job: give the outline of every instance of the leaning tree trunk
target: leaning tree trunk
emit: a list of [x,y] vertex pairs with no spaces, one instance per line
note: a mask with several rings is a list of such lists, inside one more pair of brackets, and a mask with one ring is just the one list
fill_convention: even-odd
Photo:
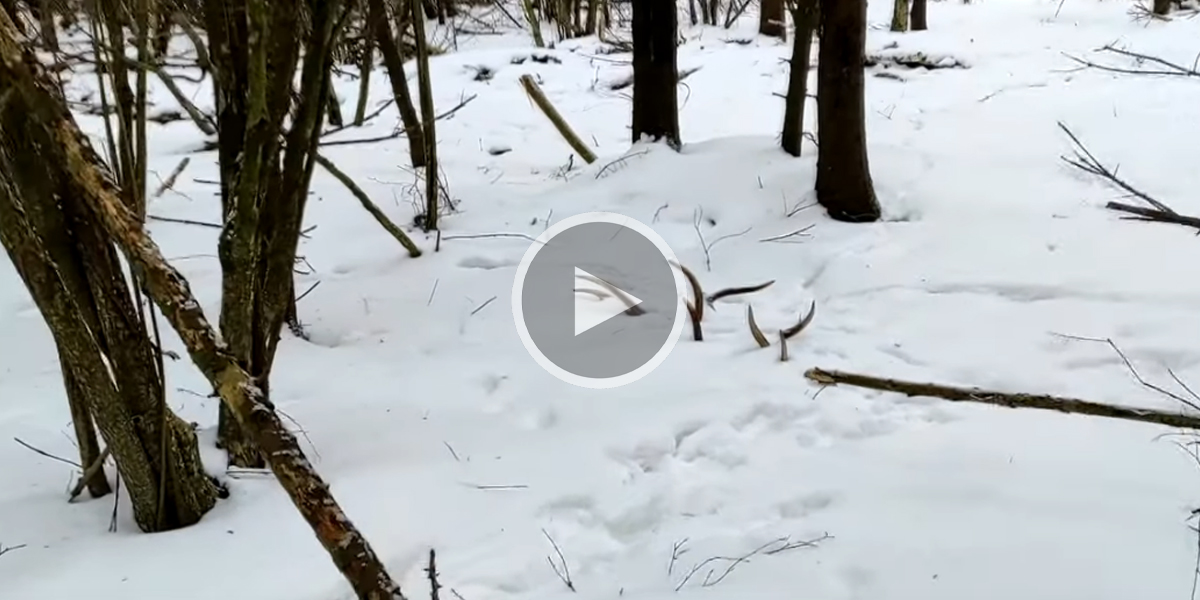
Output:
[[818,18],[818,0],[796,0],[792,9],[793,20],[795,24],[795,35],[789,70],[789,82],[785,100],[785,111],[781,137],[781,145],[784,151],[793,156],[800,156],[803,137],[803,125],[807,101],[812,41]]
[[[183,276],[168,264],[134,213],[123,203],[118,190],[61,99],[54,96],[52,80],[35,64],[23,62],[10,22],[0,16],[0,97],[5,98],[4,113],[20,113],[28,124],[21,133],[37,133],[36,148],[59,168],[65,198],[88,213],[84,216],[109,238],[117,243],[134,270],[142,275],[149,293],[186,346],[189,354],[224,402],[231,407],[243,428],[268,457],[273,472],[359,598],[370,600],[399,600],[405,598],[360,532],[351,523],[290,433],[251,377],[241,366],[206,318]],[[16,205],[0,197],[0,216],[21,218],[20,211],[7,209]],[[58,306],[65,309],[66,296],[62,294]],[[0,193],[12,188],[0,184]],[[89,359],[85,364],[103,366]],[[0,131],[7,133],[8,120]]]
[[[54,86],[32,53],[24,53],[11,20],[0,14],[0,97],[6,100],[0,104],[0,239],[47,323],[58,347],[68,393],[89,411],[109,447],[131,500],[135,521],[143,531],[162,531],[194,524],[216,503],[217,488],[202,467],[195,432],[166,407],[154,347],[144,328],[114,247],[86,201],[87,183],[75,169],[70,152],[59,141],[64,126],[76,131],[62,99],[53,94]],[[102,165],[96,157],[89,170],[101,174]],[[113,200],[129,211],[117,197],[121,192],[112,187]]]
[[784,0],[761,0],[759,19],[759,34],[766,36],[778,38],[782,40],[786,40],[786,13]]
[[[393,97],[399,111],[409,144],[411,166],[414,168],[423,168],[426,164],[424,132],[409,89],[402,54],[387,17],[388,12],[383,0],[368,0],[369,18],[374,36],[374,40],[380,51],[393,93]],[[401,15],[409,12],[406,0],[402,0],[403,6],[397,10]],[[408,21],[397,18],[398,23]]]
[[633,3],[632,33],[633,63],[632,139],[635,143],[646,137],[654,141],[665,140],[668,145],[677,150],[681,147],[677,100],[677,88],[678,78],[676,58],[677,15],[675,0],[640,0]]
[[927,0],[912,0],[910,19],[910,27],[912,31],[922,31],[927,30]]
[[819,45],[818,68],[818,131],[819,137],[816,188],[818,202],[826,208],[832,219],[853,222],[876,221],[881,215],[869,169],[865,130],[864,71],[866,28],[866,0],[820,0],[821,33]]

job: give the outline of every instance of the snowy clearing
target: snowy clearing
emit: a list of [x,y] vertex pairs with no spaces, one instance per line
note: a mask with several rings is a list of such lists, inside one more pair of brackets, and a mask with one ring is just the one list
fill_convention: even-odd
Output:
[[[462,211],[446,218],[440,252],[414,227],[405,140],[329,146],[321,152],[350,175],[429,252],[412,260],[330,175],[317,170],[300,251],[314,272],[296,279],[299,291],[321,281],[298,305],[311,342],[285,334],[273,380],[274,403],[302,428],[304,449],[411,598],[428,597],[424,557],[436,547],[444,592],[460,600],[662,598],[871,600],[1185,600],[1192,591],[1197,541],[1187,519],[1200,498],[1200,472],[1167,428],[1095,418],[903,397],[842,386],[822,389],[802,376],[810,367],[1167,409],[1179,407],[1140,385],[1110,346],[1066,337],[1112,338],[1148,381],[1171,387],[1168,369],[1200,390],[1200,238],[1183,226],[1122,220],[1102,205],[1120,193],[1062,163],[1070,144],[1055,122],[1064,121],[1101,160],[1181,213],[1200,214],[1195,78],[1138,76],[1080,69],[1062,53],[1129,65],[1091,52],[1110,42],[1189,65],[1200,48],[1200,19],[1134,24],[1121,1],[1057,0],[991,0],[969,5],[932,2],[927,33],[869,32],[868,51],[952,57],[967,68],[888,70],[901,76],[866,78],[871,169],[886,219],[870,225],[835,224],[810,204],[815,152],[794,160],[776,148],[790,45],[755,37],[751,18],[733,30],[685,27],[678,68],[696,68],[680,92],[683,152],[628,144],[629,100],[609,85],[629,76],[628,55],[597,55],[595,39],[537,52],[520,36],[459,37],[459,50],[432,59],[438,112],[476,97],[437,125],[443,170]],[[194,527],[159,535],[138,534],[124,502],[109,533],[112,498],[65,503],[74,468],[21,447],[13,437],[58,456],[73,456],[68,412],[51,336],[9,261],[0,261],[0,545],[22,546],[0,556],[0,599],[53,600],[66,598],[328,600],[352,596],[276,482],[261,474],[227,478],[233,495]],[[685,334],[662,366],[636,383],[611,391],[566,385],[537,366],[516,337],[510,299],[514,271],[530,241],[520,236],[448,238],[500,232],[536,236],[551,222],[586,211],[616,211],[651,225],[710,289],[777,280],[761,293],[715,304],[700,344]],[[217,223],[216,158],[190,122],[152,127],[150,169],[165,179],[185,154],[193,158],[173,189],[149,205],[151,215]],[[215,319],[221,290],[215,228],[154,221],[151,232]],[[212,443],[218,408],[201,375],[185,359],[169,365],[170,404],[184,418],[198,422],[214,474],[225,464]],[[601,159],[585,167],[527,99],[516,78],[535,74],[549,97]],[[758,349],[745,326],[748,301],[765,331],[789,326],[816,299],[818,315],[780,364],[776,349]],[[344,130],[332,140],[388,135],[399,118],[391,107],[365,128]],[[344,80],[337,94],[351,111],[357,82]],[[706,241],[742,231],[705,251],[694,227],[698,214]],[[872,25],[887,24],[890,4],[870,6]],[[372,79],[373,99],[390,98],[386,75]],[[565,558],[576,593],[551,568]],[[78,76],[71,89],[82,96],[95,78]],[[82,126],[99,135],[99,119],[81,115]],[[551,53],[558,63],[513,59]],[[156,106],[171,108],[168,95],[155,88]],[[761,242],[811,226],[804,236]],[[205,87],[193,97],[211,107]]]

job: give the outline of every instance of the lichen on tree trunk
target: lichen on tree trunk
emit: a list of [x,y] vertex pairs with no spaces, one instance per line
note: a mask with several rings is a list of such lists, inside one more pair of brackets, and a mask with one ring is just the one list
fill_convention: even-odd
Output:
[[[55,125],[68,113],[60,98],[33,83],[42,71],[35,56],[20,49],[10,20],[0,14],[0,96],[6,99],[0,108],[0,239],[56,340],[66,384],[87,397],[84,401],[116,462],[132,504],[135,521],[143,531],[168,530],[196,523],[215,503],[218,489],[202,468],[195,432],[167,410],[164,415],[154,348],[141,324],[116,252],[97,219],[81,199],[92,192],[82,186],[56,139]],[[164,476],[166,495],[159,498]],[[164,437],[161,423],[169,427]]]
[[[234,356],[266,394],[279,338],[293,297],[292,275],[322,117],[327,109],[332,46],[337,26],[343,25],[341,1],[318,2],[309,6],[297,0],[204,0],[205,19],[210,40],[218,114],[222,204],[225,220],[217,248],[223,274],[220,330]],[[219,413],[218,444],[227,451],[231,466],[264,467],[263,456],[226,407]],[[300,69],[300,88],[293,89],[298,64]]]

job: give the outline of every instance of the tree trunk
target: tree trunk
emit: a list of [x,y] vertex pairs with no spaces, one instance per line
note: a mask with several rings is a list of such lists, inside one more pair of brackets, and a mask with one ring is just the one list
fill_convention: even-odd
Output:
[[0,11],[6,12],[19,33],[24,35],[26,32],[23,21],[20,18],[18,14],[18,8],[16,0],[0,0]]
[[428,47],[425,32],[425,22],[419,19],[419,0],[412,0],[410,4],[412,13],[417,56],[418,82],[424,140],[425,172],[425,217],[422,228],[426,231],[439,229],[440,197],[439,176],[436,147],[435,111],[432,93],[428,57]]
[[786,40],[786,14],[784,0],[761,0],[759,19],[759,34],[766,36],[778,38],[782,40]]
[[[269,377],[293,290],[292,274],[322,117],[327,109],[331,50],[342,2],[334,0],[312,4],[311,29],[304,37],[296,36],[304,3],[300,0],[205,0],[205,13],[221,124],[219,143],[225,224],[217,246],[223,274],[220,326],[222,335],[241,366],[252,375],[261,393],[269,394]],[[219,416],[218,444],[228,452],[230,464],[242,467],[262,467],[263,458],[228,407]],[[292,89],[298,64],[300,68],[300,89]]]
[[785,103],[785,112],[781,138],[781,145],[784,151],[793,156],[800,156],[803,137],[803,125],[808,93],[808,78],[810,67],[812,41],[818,18],[818,0],[797,0],[792,12],[795,29],[795,35],[789,70],[789,80]]
[[893,0],[893,12],[890,29],[893,32],[904,32],[908,30],[909,11],[908,0]]
[[676,59],[677,14],[675,0],[640,0],[632,5],[633,78],[632,139],[635,143],[646,137],[654,141],[664,141],[677,151],[681,146],[677,100],[678,77]]
[[[78,375],[64,365],[60,365],[64,381],[64,385],[79,448],[80,464],[85,471],[99,460],[102,453],[93,423],[91,410],[88,405],[88,392]],[[113,492],[102,465],[97,473],[84,482],[92,498],[102,497]],[[64,356],[66,349],[59,346],[58,351],[59,356]]]
[[[409,144],[411,163],[413,168],[423,168],[426,164],[424,132],[410,92],[404,67],[404,61],[390,25],[384,0],[368,0],[371,15],[379,15],[372,20],[375,42],[379,48],[390,81],[394,99],[401,117]],[[402,13],[408,13],[407,6],[403,6]],[[397,18],[398,24],[406,20]]]
[[[252,378],[238,364],[209,323],[182,275],[168,264],[133,212],[123,204],[118,190],[63,103],[53,95],[52,80],[34,66],[24,64],[7,19],[0,19],[0,93],[6,100],[4,117],[20,113],[29,124],[22,133],[39,133],[39,138],[19,147],[24,150],[36,149],[61,170],[57,183],[70,193],[62,195],[88,212],[89,220],[120,246],[132,268],[143,276],[150,294],[187,347],[189,355],[270,460],[271,469],[360,599],[393,600],[405,598],[362,535],[356,530],[305,457],[296,440],[264,398]],[[0,185],[0,212],[6,224],[22,216],[6,185]],[[3,229],[21,234],[14,248],[33,237],[28,228]],[[67,309],[66,294],[49,298],[58,308]],[[104,366],[100,360],[81,361],[97,370]],[[85,358],[86,352],[68,353],[69,358]],[[7,134],[10,121],[6,118],[0,132]],[[62,315],[81,323],[81,316]],[[15,240],[5,235],[6,245]]]
[[55,52],[59,51],[59,45],[57,33],[57,25],[55,21],[55,16],[51,0],[40,0],[40,4],[38,12],[37,12],[42,40],[46,49]]
[[922,31],[927,30],[927,0],[912,0],[911,12],[910,16],[911,24],[911,31]]
[[[31,54],[24,54],[16,42],[16,30],[5,16],[0,16],[0,98],[0,161],[0,239],[53,334],[60,356],[69,401],[78,400],[72,414],[80,422],[85,405],[111,450],[131,500],[135,521],[143,531],[169,530],[196,523],[215,503],[218,489],[204,471],[194,431],[166,408],[154,347],[142,325],[115,249],[86,202],[87,185],[60,141],[63,126],[78,134],[62,99],[54,95],[54,85]],[[111,187],[112,198],[136,224],[136,216]],[[99,173],[98,157],[88,171]],[[93,442],[85,432],[80,445]]]
[[1170,11],[1174,0],[1153,0],[1152,12],[1156,15],[1167,15]]
[[866,28],[866,9],[864,0],[821,0],[819,9],[822,32],[819,43],[818,70],[818,127],[819,141],[816,186],[817,199],[833,219],[851,222],[873,222],[881,216],[869,169],[865,127],[864,74]]

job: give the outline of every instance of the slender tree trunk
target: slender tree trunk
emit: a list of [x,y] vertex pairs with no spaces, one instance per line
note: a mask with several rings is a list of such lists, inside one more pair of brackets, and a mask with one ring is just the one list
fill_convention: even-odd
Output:
[[331,127],[341,127],[345,124],[343,115],[341,110],[340,101],[336,94],[333,83],[332,74],[330,74],[326,88],[326,92],[328,95],[327,114],[328,122]]
[[[196,523],[216,502],[217,488],[203,470],[194,431],[164,406],[154,345],[148,339],[116,252],[86,201],[88,180],[75,169],[78,161],[60,141],[65,129],[77,140],[83,138],[34,55],[23,53],[16,41],[16,30],[6,16],[0,16],[0,96],[7,100],[0,104],[0,239],[44,317],[57,343],[68,393],[86,393],[84,401],[111,451],[128,491],[137,525],[145,531],[163,531]],[[110,183],[112,202],[127,212],[132,223],[138,218]],[[88,148],[91,172],[98,173],[99,160]],[[87,433],[80,443],[90,444]]]
[[788,87],[785,102],[785,110],[781,144],[784,151],[793,156],[800,156],[803,137],[803,125],[808,93],[808,79],[810,68],[812,41],[818,18],[818,0],[796,0],[792,13],[795,25],[794,42],[790,63]]
[[[101,450],[88,404],[88,393],[79,376],[64,365],[60,365],[77,441],[79,445],[80,463],[85,471],[101,457]],[[102,467],[99,471],[85,483],[90,495],[95,499],[113,492]],[[67,348],[59,347],[58,352],[61,357],[66,352]]]
[[664,141],[677,151],[681,146],[677,100],[678,76],[676,58],[677,17],[675,0],[639,0],[633,4],[632,38],[633,42],[633,75],[632,140],[636,143],[645,137],[655,141]]
[[759,34],[761,35],[778,38],[782,40],[786,40],[786,13],[784,0],[761,0],[759,17]]
[[893,0],[893,12],[890,30],[894,32],[903,32],[908,30],[909,13],[908,0]]
[[52,0],[33,0],[40,2],[39,10],[37,14],[39,19],[41,35],[46,48],[51,51],[56,52],[59,50],[59,45],[57,33],[57,26],[55,20],[55,14],[53,9]]
[[[220,325],[222,334],[240,365],[252,374],[261,393],[269,394],[269,378],[293,291],[292,274],[322,116],[327,110],[332,45],[342,2],[335,0],[311,4],[311,30],[299,37],[301,0],[205,0],[206,27],[210,38],[219,113],[222,198],[226,219],[218,245],[223,274]],[[230,464],[242,467],[262,467],[264,459],[230,408],[224,404],[218,422],[218,444],[228,452]],[[300,68],[299,90],[293,88],[298,64]]]
[[818,71],[818,122],[819,142],[816,185],[817,198],[833,219],[852,222],[876,221],[881,215],[869,169],[865,127],[864,71],[866,29],[866,8],[864,0],[820,0],[820,21],[822,29],[819,44]]
[[369,8],[363,28],[362,37],[363,50],[359,66],[360,76],[359,94],[356,105],[354,125],[360,127],[364,124],[369,100],[371,75],[375,67],[374,53],[375,45],[372,30],[372,18],[379,18]]
[[927,30],[927,0],[912,0],[912,4],[910,17],[911,21],[911,31],[922,31]]
[[425,32],[425,22],[419,18],[419,0],[412,0],[411,5],[416,46],[419,91],[424,142],[426,199],[424,226],[425,231],[435,230],[439,228],[440,196],[438,162],[436,148],[435,111],[431,86],[431,75],[429,71],[428,48]]
[[[384,0],[368,0],[371,13],[378,16],[372,20],[375,42],[379,48],[387,71],[393,94],[408,139],[412,168],[423,168],[426,164],[424,132],[408,86],[403,57],[386,15],[388,14]],[[403,0],[397,12],[408,13],[407,0]],[[396,22],[401,23],[408,22],[397,15]]]

